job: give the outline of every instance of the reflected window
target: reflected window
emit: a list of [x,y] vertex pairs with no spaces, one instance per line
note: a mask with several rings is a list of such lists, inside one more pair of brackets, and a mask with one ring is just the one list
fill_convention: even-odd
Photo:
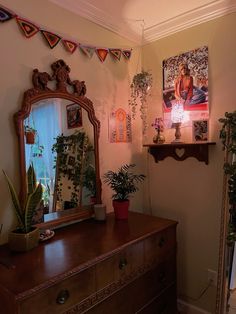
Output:
[[30,130],[34,132],[35,134],[33,142],[31,144],[27,144],[27,138],[25,148],[26,160],[26,170],[32,162],[34,167],[37,179],[37,181],[40,181],[43,186],[43,196],[44,206],[51,204],[50,199],[52,196],[54,189],[55,171],[54,162],[56,154],[52,152],[52,147],[55,142],[55,138],[62,132],[61,122],[61,117],[60,106],[58,106],[58,99],[47,99],[49,100],[41,101],[36,106],[32,106],[32,110],[27,120],[25,120],[25,131]]

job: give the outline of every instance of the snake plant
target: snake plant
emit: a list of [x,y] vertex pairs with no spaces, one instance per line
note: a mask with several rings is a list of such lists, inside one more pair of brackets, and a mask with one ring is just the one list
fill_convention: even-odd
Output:
[[3,171],[5,177],[7,181],[8,187],[11,195],[13,206],[18,222],[18,231],[22,233],[27,233],[31,231],[32,227],[32,219],[38,205],[42,198],[42,185],[36,183],[36,177],[34,169],[32,165],[30,165],[27,172],[27,196],[24,204],[21,203],[16,192],[14,187],[11,181],[5,172]]

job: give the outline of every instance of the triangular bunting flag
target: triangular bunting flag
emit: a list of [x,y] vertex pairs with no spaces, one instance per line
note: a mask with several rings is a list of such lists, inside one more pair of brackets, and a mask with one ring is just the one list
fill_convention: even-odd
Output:
[[61,39],[62,38],[57,35],[53,33],[47,31],[41,30],[41,32],[49,45],[52,50],[57,44],[58,44]]
[[112,56],[118,60],[120,60],[121,56],[121,50],[119,49],[109,49],[109,51],[112,55]]
[[2,7],[0,7],[0,22],[4,22],[9,20],[16,16],[15,14]]
[[17,16],[16,19],[18,24],[26,37],[29,38],[36,34],[37,32],[38,34],[39,28],[40,27],[38,27],[32,23],[28,21]]
[[93,47],[81,45],[79,45],[80,49],[87,57],[92,58],[93,54],[94,54],[95,48]]
[[68,52],[69,51],[71,53],[72,53],[76,50],[77,46],[78,45],[74,42],[67,40],[64,39],[62,40],[64,45]]
[[131,50],[123,50],[122,52],[124,56],[126,59],[130,59],[131,55]]
[[108,49],[102,48],[97,48],[96,51],[97,55],[102,63],[103,62],[104,62],[106,58],[108,53]]

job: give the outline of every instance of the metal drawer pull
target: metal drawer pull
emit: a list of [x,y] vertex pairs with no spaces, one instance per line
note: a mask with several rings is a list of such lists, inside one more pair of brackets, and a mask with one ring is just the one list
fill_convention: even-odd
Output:
[[127,262],[126,258],[122,258],[119,263],[119,269],[122,270],[126,267],[128,263]]
[[160,246],[158,247],[163,247],[165,243],[165,238],[163,237],[161,237],[158,244]]
[[69,291],[67,290],[63,290],[61,291],[60,291],[56,299],[56,303],[62,305],[60,304],[64,304],[67,300],[69,297]]

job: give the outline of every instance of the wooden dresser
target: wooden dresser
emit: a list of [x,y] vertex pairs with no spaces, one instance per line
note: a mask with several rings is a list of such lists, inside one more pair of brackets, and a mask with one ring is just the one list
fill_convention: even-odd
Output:
[[135,313],[172,314],[176,313],[176,222],[138,213],[130,212],[128,221],[115,221],[113,214],[108,214],[106,223],[99,223],[91,219],[56,230],[54,238],[42,243],[36,248],[26,253],[10,253],[6,245],[0,247],[0,313],[9,314],[15,313],[22,314],[37,314],[82,313],[86,312],[90,314],[130,314]]

